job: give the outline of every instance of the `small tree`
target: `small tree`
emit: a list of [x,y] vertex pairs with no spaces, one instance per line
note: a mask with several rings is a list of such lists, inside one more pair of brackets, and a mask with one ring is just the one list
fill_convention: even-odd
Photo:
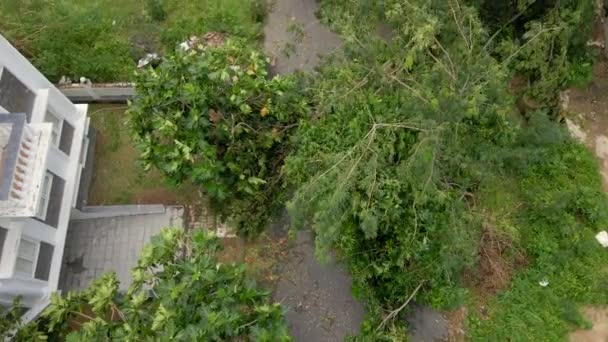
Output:
[[146,70],[137,76],[137,95],[129,111],[135,138],[142,151],[141,157],[147,169],[153,166],[162,171],[171,182],[178,183],[188,180],[200,185],[210,198],[215,209],[226,216],[232,212],[231,218],[239,232],[249,233],[261,229],[277,208],[283,195],[280,173],[284,158],[289,150],[289,136],[298,121],[307,111],[307,104],[298,93],[296,78],[290,77],[267,78],[268,61],[261,53],[239,40],[229,40],[218,46],[201,45],[186,52],[179,51],[164,60],[160,68]]
[[[133,282],[126,293],[120,293],[115,273],[105,274],[84,291],[76,293],[70,293],[65,297],[53,296],[51,304],[37,321],[19,329],[14,340],[29,341],[39,337],[43,339],[77,341],[139,341],[150,340],[173,341],[286,341],[290,340],[279,304],[269,304],[267,292],[258,289],[253,281],[247,278],[244,264],[225,265],[217,261],[216,254],[220,248],[218,240],[199,230],[192,237],[177,229],[164,229],[143,251],[137,266],[132,270]],[[14,313],[0,317],[0,327],[7,326],[13,328],[17,326]]]

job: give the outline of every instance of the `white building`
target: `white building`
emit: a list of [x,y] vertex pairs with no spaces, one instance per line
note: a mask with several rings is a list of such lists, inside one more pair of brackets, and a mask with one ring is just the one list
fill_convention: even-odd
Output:
[[57,291],[67,230],[71,214],[76,209],[80,180],[88,150],[89,119],[87,115],[87,105],[74,105],[0,34],[0,258],[0,305],[9,306],[15,296],[22,296],[22,304],[27,308],[26,318],[35,317],[49,302],[51,293]]

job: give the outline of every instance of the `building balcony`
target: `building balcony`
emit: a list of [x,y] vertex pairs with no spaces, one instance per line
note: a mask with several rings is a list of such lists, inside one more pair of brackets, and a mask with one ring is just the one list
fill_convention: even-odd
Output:
[[26,115],[22,113],[13,114],[0,114],[0,217],[32,217],[40,215],[40,208],[45,208],[47,204],[45,195],[49,190],[45,188],[46,161],[51,141],[52,123],[45,123],[27,124]]

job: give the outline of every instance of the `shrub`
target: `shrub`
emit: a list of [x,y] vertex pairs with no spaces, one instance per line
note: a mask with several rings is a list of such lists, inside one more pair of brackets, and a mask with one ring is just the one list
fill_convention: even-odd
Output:
[[[131,271],[133,282],[126,293],[120,293],[116,273],[108,273],[95,280],[85,291],[68,293],[65,297],[53,295],[50,305],[36,322],[21,328],[12,340],[21,341],[43,340],[92,341],[122,340],[131,341],[158,340],[167,341],[290,341],[280,304],[269,304],[269,292],[258,289],[253,281],[247,278],[245,266],[241,264],[226,265],[218,262],[217,256],[220,246],[218,239],[207,235],[201,230],[189,235],[178,229],[164,229],[143,250],[137,266]],[[0,327],[4,322],[0,316]],[[8,322],[14,322],[10,315]]]
[[268,62],[260,52],[248,46],[241,40],[229,40],[220,47],[202,46],[198,49],[185,52],[179,51],[164,60],[158,70],[148,69],[137,76],[137,95],[129,111],[136,142],[141,148],[143,161],[148,169],[153,166],[162,171],[171,182],[178,183],[188,180],[200,185],[210,198],[215,209],[229,218],[241,233],[252,233],[261,230],[278,209],[284,195],[281,173],[284,158],[290,150],[289,138],[299,119],[306,115],[307,105],[298,92],[299,85],[294,77],[278,77],[267,79]]
[[521,90],[519,96],[525,96],[534,101],[536,107],[553,110],[557,108],[559,91],[573,83],[584,82],[584,76],[589,69],[581,70],[578,62],[591,60],[586,43],[590,36],[594,15],[595,2],[572,0],[565,1],[545,0],[517,2],[517,5],[509,2],[481,1],[480,7],[482,18],[494,37],[489,46],[498,57],[514,71],[526,77],[530,85]]

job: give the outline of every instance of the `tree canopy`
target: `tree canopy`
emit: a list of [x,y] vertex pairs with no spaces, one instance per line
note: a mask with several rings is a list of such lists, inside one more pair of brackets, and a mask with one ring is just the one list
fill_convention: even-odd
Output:
[[[345,38],[344,50],[327,59],[314,75],[268,76],[268,61],[258,50],[233,38],[218,46],[203,45],[168,56],[159,67],[138,74],[138,94],[130,110],[132,128],[146,166],[159,168],[171,182],[191,181],[201,186],[216,208],[245,235],[261,231],[293,189],[294,197],[286,204],[295,229],[313,228],[318,256],[322,259],[334,248],[352,274],[355,294],[367,304],[368,316],[362,327],[363,340],[393,340],[405,337],[401,312],[410,299],[445,310],[469,303],[485,282],[483,268],[497,260],[507,269],[500,285],[490,291],[486,318],[473,311],[468,319],[469,336],[476,340],[560,339],[573,326],[585,325],[577,306],[608,302],[601,269],[608,257],[592,236],[608,223],[608,205],[592,154],[572,139],[556,119],[558,91],[572,80],[576,58],[588,58],[586,51],[578,54],[593,6],[586,2],[517,1],[517,11],[492,18],[489,2],[448,0],[388,0],[380,2],[340,0],[321,1],[321,17]],[[216,330],[224,335],[196,335],[211,338],[233,338],[242,334],[285,338],[278,307],[271,307],[268,322],[253,316],[267,311],[238,311],[248,318],[228,314]],[[145,322],[153,330],[162,326],[153,322],[175,317],[162,312],[158,304],[155,317]],[[184,290],[179,284],[167,281],[167,295]],[[526,87],[514,90],[508,84],[522,76]],[[390,38],[377,35],[378,25],[390,27]],[[173,324],[166,336],[191,328]],[[560,286],[538,287],[541,280]],[[528,104],[523,111],[515,104],[522,100]]]
[[[152,242],[143,249],[139,262],[132,272],[133,282],[125,293],[119,292],[119,284],[115,273],[109,273],[96,280],[85,291],[69,293],[65,296],[54,295],[50,305],[37,320],[23,327],[19,326],[18,309],[14,308],[0,317],[0,327],[18,328],[12,340],[19,341],[45,340],[88,341],[135,341],[152,340],[175,341],[290,341],[280,305],[269,301],[269,292],[259,289],[247,275],[244,264],[224,264],[218,261],[217,256],[220,246],[218,239],[201,230],[195,232],[191,235],[179,229],[164,229],[160,235],[153,237]],[[1,330],[0,337],[11,337],[11,328]]]
[[142,151],[141,157],[147,169],[153,166],[162,171],[170,181],[176,183],[190,181],[201,186],[217,211],[227,217],[236,229],[245,234],[260,231],[278,209],[284,196],[283,183],[280,174],[283,160],[290,150],[289,135],[308,111],[306,98],[299,93],[298,79],[292,76],[268,78],[268,60],[262,53],[241,40],[229,39],[223,44],[212,46],[204,44],[188,51],[178,51],[164,60],[159,68],[146,70],[137,76],[137,95],[130,107],[129,112],[136,142]]

